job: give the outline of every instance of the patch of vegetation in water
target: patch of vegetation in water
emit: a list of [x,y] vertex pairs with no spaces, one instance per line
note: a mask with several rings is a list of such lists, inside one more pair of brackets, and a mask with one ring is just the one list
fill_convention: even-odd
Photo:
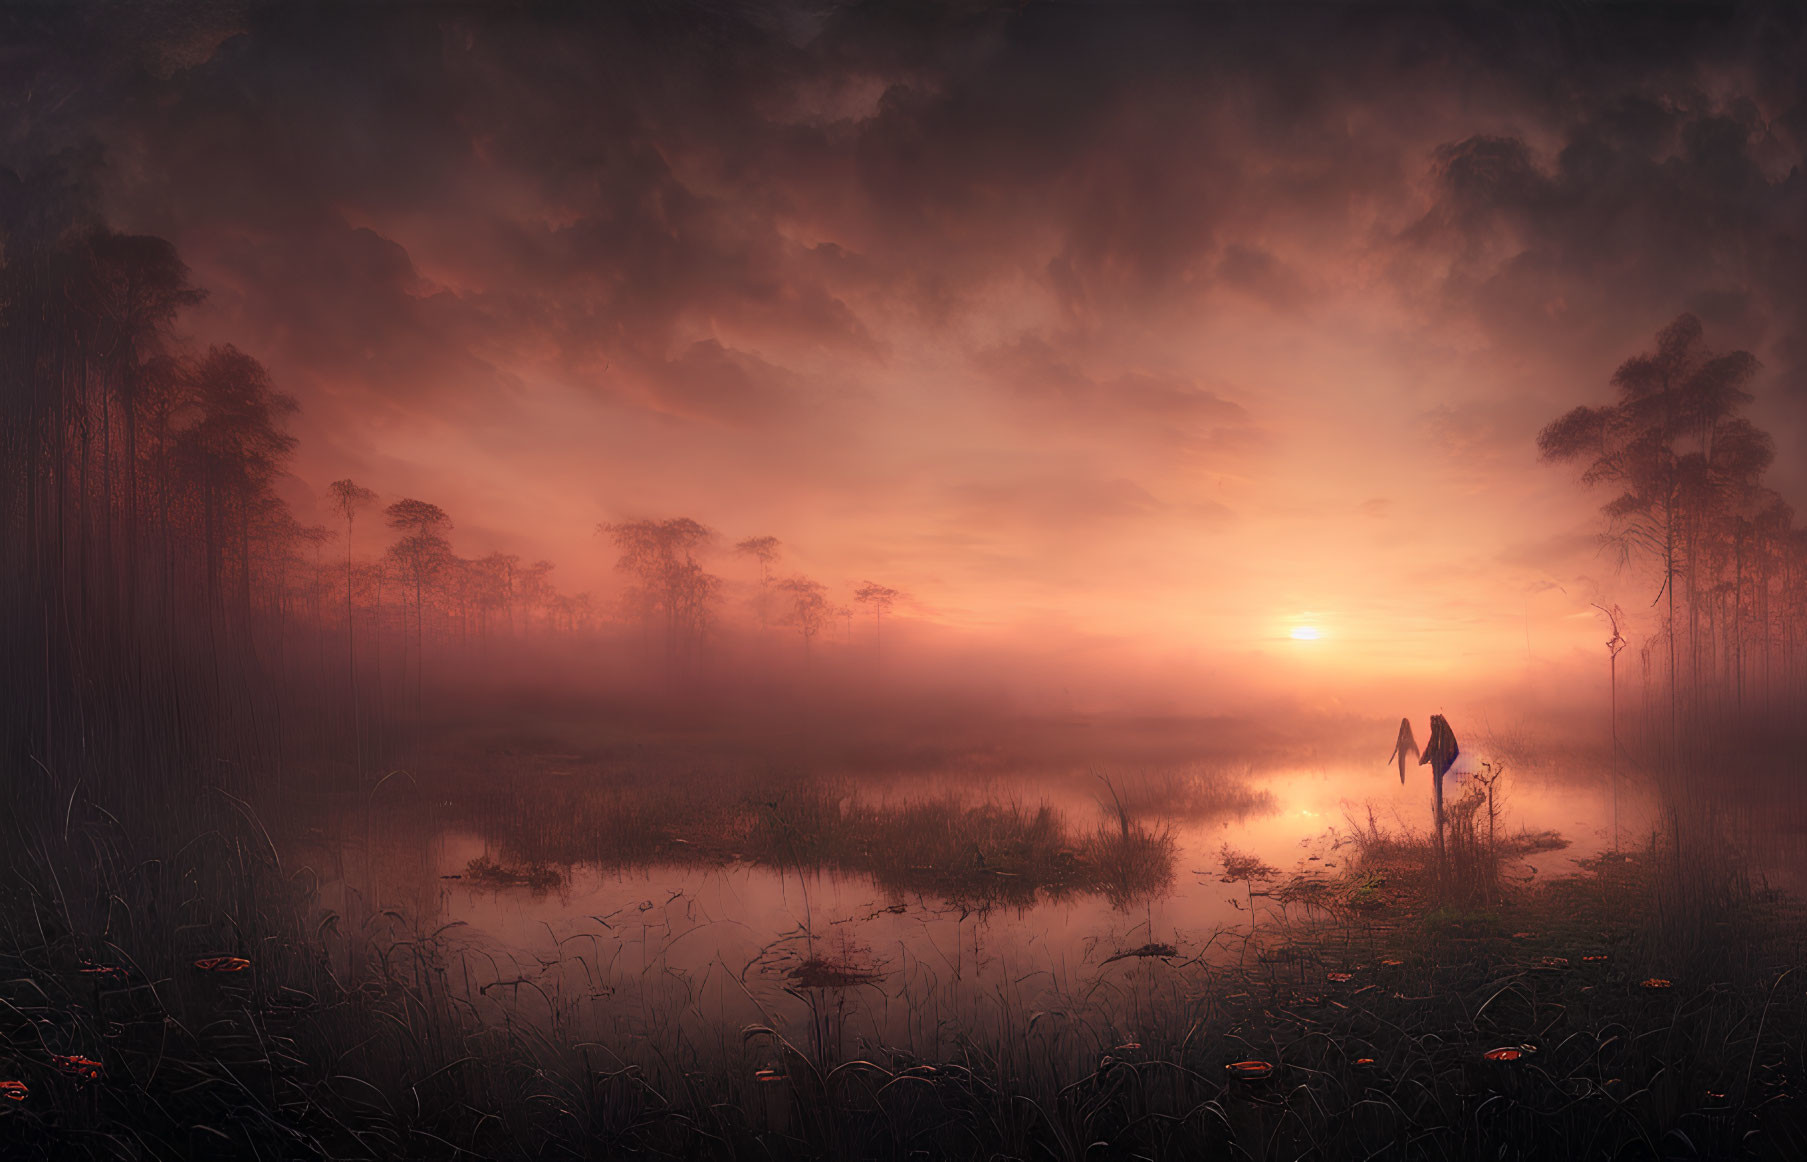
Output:
[[683,783],[684,791],[631,780],[615,784],[543,785],[504,800],[482,801],[472,819],[506,858],[533,866],[554,867],[583,863],[609,868],[661,863],[723,865],[740,862],[779,868],[811,867],[862,874],[892,893],[921,893],[967,906],[1018,905],[1091,893],[1122,903],[1151,896],[1172,884],[1175,843],[1168,830],[1128,818],[1083,829],[1050,806],[973,801],[951,794],[893,803],[865,803],[837,784],[800,780],[771,782],[738,792]]
[[851,962],[821,957],[810,957],[790,970],[788,974],[790,981],[799,987],[813,989],[844,989],[876,982],[883,979],[884,973],[876,969],[857,965]]
[[485,854],[472,858],[467,864],[463,876],[466,882],[476,886],[498,889],[518,887],[526,887],[539,895],[563,887],[569,877],[562,870],[544,863],[531,863],[523,865],[504,865]]

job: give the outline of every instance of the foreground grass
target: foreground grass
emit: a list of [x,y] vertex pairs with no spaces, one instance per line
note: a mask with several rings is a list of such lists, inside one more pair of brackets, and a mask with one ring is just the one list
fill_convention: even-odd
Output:
[[[146,851],[119,822],[80,802],[14,852],[0,904],[0,1073],[29,1087],[22,1100],[0,1099],[0,1158],[1136,1158],[1802,1158],[1807,1148],[1796,1092],[1807,1067],[1807,982],[1799,978],[1804,924],[1790,900],[1760,891],[1682,928],[1653,910],[1677,869],[1661,847],[1595,861],[1574,878],[1508,887],[1486,902],[1448,896],[1409,837],[1374,845],[1288,915],[1206,949],[1154,943],[1091,967],[1057,1006],[1031,1010],[1000,993],[991,1017],[960,1028],[951,1048],[791,1040],[774,1024],[708,1038],[602,1043],[552,1035],[461,974],[447,933],[410,932],[390,914],[355,932],[309,925],[310,877],[283,865],[250,815],[214,797],[195,807],[196,837]],[[821,1017],[862,1005],[927,1006],[907,979],[886,981],[827,960],[799,966],[792,995]],[[228,954],[250,962],[240,973],[200,970],[195,961]],[[1225,1067],[1253,1059],[1273,1066],[1258,1080],[1241,1080]],[[535,982],[513,988],[527,1010]]]

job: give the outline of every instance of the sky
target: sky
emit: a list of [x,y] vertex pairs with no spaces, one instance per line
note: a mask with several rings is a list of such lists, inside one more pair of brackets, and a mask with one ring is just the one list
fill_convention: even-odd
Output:
[[302,406],[289,496],[304,519],[327,520],[320,493],[339,477],[448,509],[459,550],[552,558],[565,590],[617,587],[598,522],[688,515],[720,532],[717,570],[744,583],[753,567],[725,551],[739,537],[777,535],[786,563],[846,596],[863,579],[904,590],[900,622],[1099,664],[1231,671],[1253,661],[1279,682],[1484,673],[1520,681],[1604,659],[1596,600],[1640,613],[1656,590],[1596,545],[1603,500],[1536,456],[1536,431],[1575,404],[1606,402],[1612,370],[1683,310],[1700,315],[1712,346],[1749,348],[1764,362],[1753,414],[1778,437],[1777,488],[1807,504],[1807,287],[1803,20],[1786,9],[1417,7],[1043,4],[723,4],[322,6],[234,4],[11,8],[0,27],[1,166],[28,181],[62,180],[113,228],[170,238],[209,297],[180,324],[197,344],[231,342],[262,360]]

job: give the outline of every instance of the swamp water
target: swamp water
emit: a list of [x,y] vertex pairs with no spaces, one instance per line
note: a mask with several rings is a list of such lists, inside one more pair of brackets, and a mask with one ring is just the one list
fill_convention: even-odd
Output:
[[[1197,989],[1198,974],[1163,973],[1164,967],[1248,959],[1251,921],[1268,942],[1317,917],[1311,888],[1341,882],[1354,855],[1351,832],[1424,830],[1429,823],[1428,771],[1414,768],[1402,787],[1392,767],[1290,766],[1229,773],[1179,770],[1151,776],[921,774],[836,780],[805,790],[828,813],[815,824],[832,830],[853,816],[879,825],[924,803],[1024,821],[1051,807],[1063,837],[1108,854],[1118,836],[1138,838],[1136,866],[1120,875],[1079,873],[1049,886],[978,842],[940,846],[944,866],[888,864],[889,851],[862,849],[862,868],[818,856],[786,862],[666,831],[652,839],[629,828],[617,849],[589,844],[590,858],[562,860],[494,821],[495,809],[463,812],[420,794],[365,796],[299,828],[290,857],[320,870],[322,906],[366,931],[386,928],[398,954],[414,957],[487,1020],[554,1033],[624,1062],[664,1047],[733,1052],[747,1026],[766,1029],[828,1057],[885,1048],[939,1061],[969,1038],[1017,1037],[1048,1013],[1078,1021],[1103,1048],[1159,1039],[1163,991]],[[1635,845],[1648,836],[1651,814],[1637,795],[1603,771],[1511,769],[1496,786],[1498,837],[1555,831],[1564,845],[1507,861],[1506,879],[1562,876],[1615,843]],[[1254,883],[1225,880],[1224,847],[1264,863],[1274,874]],[[560,795],[607,794],[607,780],[570,775]],[[786,806],[750,796],[755,821]],[[1386,926],[1385,911],[1340,922]]]

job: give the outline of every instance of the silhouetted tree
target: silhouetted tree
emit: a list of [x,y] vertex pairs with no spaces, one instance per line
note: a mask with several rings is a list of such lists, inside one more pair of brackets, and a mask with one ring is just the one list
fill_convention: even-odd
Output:
[[477,600],[482,616],[482,630],[487,636],[488,616],[491,611],[502,610],[511,633],[513,626],[513,608],[516,597],[516,579],[519,563],[518,556],[496,552],[492,552],[474,562],[478,589]]
[[98,357],[112,383],[120,405],[124,447],[125,509],[123,514],[125,578],[128,611],[136,605],[140,458],[139,452],[140,410],[147,393],[156,393],[166,385],[170,366],[168,328],[181,309],[200,303],[206,296],[191,284],[189,271],[171,244],[162,238],[100,231],[91,237]]
[[543,559],[531,563],[518,573],[518,593],[523,609],[523,630],[530,626],[532,610],[538,609],[550,628],[550,606],[556,592],[549,578],[556,567],[553,562]]
[[412,589],[415,614],[416,710],[418,716],[424,695],[424,593],[449,566],[454,554],[442,532],[451,528],[451,521],[442,508],[428,502],[407,498],[391,504],[385,511],[389,526],[404,535],[387,552],[404,582]]
[[1618,737],[1617,688],[1616,661],[1627,643],[1620,630],[1621,611],[1616,604],[1610,608],[1598,603],[1593,603],[1609,620],[1611,636],[1605,643],[1609,656],[1610,718],[1615,756],[1619,750]]
[[882,653],[882,617],[902,595],[898,590],[867,581],[856,590],[854,596],[856,601],[867,606],[872,610],[875,621],[875,654]]
[[[289,627],[319,616],[304,560],[318,533],[297,523],[272,488],[295,446],[284,422],[297,408],[255,359],[228,345],[190,355],[172,337],[177,313],[202,299],[172,246],[163,240],[82,226],[69,205],[20,209],[43,198],[33,179],[0,181],[0,520],[0,599],[11,616],[0,634],[0,659],[33,659],[29,671],[1,666],[0,750],[33,756],[55,779],[98,780],[125,769],[148,795],[157,793],[160,778],[250,770],[280,736],[280,706],[267,679],[288,664]],[[268,627],[275,656],[259,657],[253,646]]]
[[249,623],[252,566],[249,550],[251,527],[259,502],[269,497],[271,484],[295,448],[295,439],[282,430],[282,421],[299,409],[294,399],[275,390],[263,365],[230,345],[211,347],[190,378],[191,405],[176,438],[177,454],[202,498],[204,544],[210,598],[217,601],[230,538],[236,541],[242,612]]
[[1546,460],[1582,462],[1584,484],[1607,484],[1622,490],[1605,507],[1611,536],[1627,555],[1645,554],[1658,566],[1662,578],[1655,600],[1665,602],[1664,632],[1668,663],[1671,749],[1678,737],[1681,687],[1678,601],[1685,611],[1689,678],[1699,690],[1704,581],[1709,574],[1716,528],[1729,508],[1750,493],[1774,454],[1769,437],[1736,413],[1752,399],[1747,388],[1759,365],[1748,352],[1712,353],[1703,346],[1700,321],[1685,313],[1658,333],[1656,351],[1626,360],[1611,378],[1619,399],[1606,406],[1576,408],[1544,428],[1537,441]]
[[735,551],[739,554],[753,557],[760,564],[760,587],[757,603],[757,609],[761,630],[769,627],[770,597],[773,569],[781,555],[781,542],[774,536],[760,536],[743,539],[735,545]]
[[781,581],[778,586],[784,601],[784,621],[798,629],[802,637],[807,657],[813,641],[830,616],[831,608],[825,589],[820,583],[799,575]]
[[693,655],[700,644],[721,582],[702,568],[695,557],[714,537],[710,529],[689,518],[673,518],[659,521],[642,520],[601,524],[597,532],[608,535],[620,551],[616,567],[639,580],[645,618],[662,622],[668,661]]
[[348,478],[333,482],[329,487],[330,502],[334,510],[344,518],[346,526],[345,589],[345,615],[346,619],[348,696],[351,704],[354,732],[355,766],[361,777],[363,766],[361,716],[357,688],[354,587],[353,578],[353,543],[355,520],[358,513],[376,502],[377,494]]

